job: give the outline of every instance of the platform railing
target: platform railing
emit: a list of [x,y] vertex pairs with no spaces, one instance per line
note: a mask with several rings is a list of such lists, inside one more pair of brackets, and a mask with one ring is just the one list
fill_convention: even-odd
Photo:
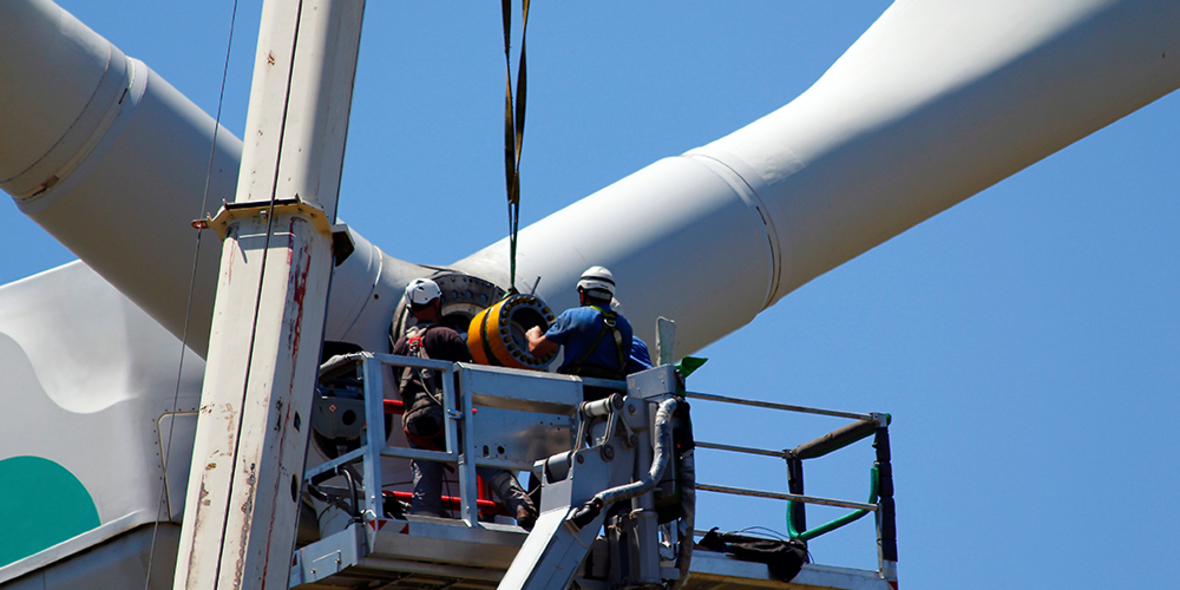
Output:
[[[366,520],[384,517],[384,501],[382,485],[381,457],[444,462],[456,466],[460,500],[460,520],[469,527],[480,527],[477,467],[490,467],[519,472],[532,470],[534,462],[485,456],[477,450],[480,443],[473,428],[473,420],[465,419],[475,415],[476,401],[465,379],[471,374],[456,363],[415,357],[356,352],[354,361],[361,364],[363,385],[366,429],[360,448],[323,463],[305,472],[305,481],[339,472],[344,465],[361,461],[364,496],[361,516]],[[437,371],[437,382],[441,383],[446,418],[444,422],[445,450],[440,451],[405,447],[388,446],[384,418],[385,408],[384,399],[386,367],[400,370],[407,367]],[[522,377],[560,381],[579,381],[583,384],[625,390],[626,382],[574,377],[529,371],[520,373]],[[570,414],[576,421],[576,403],[570,406]],[[507,369],[480,367],[485,370],[511,371]],[[581,393],[573,393],[579,402]]]
[[[887,580],[896,580],[897,545],[888,431],[891,416],[880,413],[857,413],[692,392],[684,392],[686,398],[791,412],[831,416],[855,420],[850,424],[791,449],[775,450],[697,440],[694,445],[699,448],[782,459],[787,463],[788,493],[697,482],[696,489],[702,491],[787,501],[788,534],[793,538],[808,540],[849,524],[870,512],[875,513],[879,568],[878,573]],[[803,460],[818,458],[871,436],[877,457],[872,469],[873,476],[869,502],[860,502],[804,495]],[[847,508],[857,511],[812,529],[806,528],[805,504],[813,504]]]
[[[470,396],[458,396],[455,385],[455,366],[453,362],[387,354],[362,353],[360,360],[364,386],[365,412],[365,435],[362,447],[305,471],[305,479],[309,481],[322,474],[335,473],[343,466],[361,460],[364,494],[362,517],[368,520],[384,517],[384,501],[382,485],[381,456],[407,459],[440,461],[459,465],[460,479],[461,517],[470,527],[478,521],[477,493],[474,464],[469,465],[459,447],[459,429],[465,426],[462,416],[470,412]],[[398,368],[408,367],[438,371],[445,409],[444,433],[446,450],[441,451],[404,447],[394,447],[386,444],[388,434],[385,430],[384,387],[384,375],[386,366]],[[455,402],[464,397],[461,406]]]
[[[452,362],[386,354],[357,353],[355,362],[360,362],[364,386],[366,428],[361,447],[306,471],[305,478],[308,482],[340,471],[343,466],[361,462],[364,482],[361,518],[367,522],[384,517],[381,457],[447,462],[457,466],[460,494],[460,519],[467,527],[480,528],[476,466],[485,466],[520,471],[531,470],[532,463],[482,456],[477,450],[471,419],[475,405],[471,392],[465,392],[464,371]],[[823,415],[853,420],[851,424],[791,449],[774,450],[697,440],[694,445],[698,448],[777,458],[787,462],[788,493],[698,482],[695,489],[707,492],[774,499],[788,502],[788,530],[792,537],[807,539],[835,529],[858,517],[845,517],[807,531],[804,505],[813,504],[847,508],[864,514],[875,513],[880,577],[895,581],[897,554],[888,432],[889,414],[847,412],[694,392],[681,392],[687,398],[798,413]],[[437,370],[446,408],[444,425],[445,451],[388,446],[385,428],[385,367]],[[874,464],[876,492],[869,503],[804,495],[802,460],[817,458],[873,435],[878,460]],[[577,380],[586,385],[625,390],[626,382],[563,376],[530,372],[527,376],[540,379]]]

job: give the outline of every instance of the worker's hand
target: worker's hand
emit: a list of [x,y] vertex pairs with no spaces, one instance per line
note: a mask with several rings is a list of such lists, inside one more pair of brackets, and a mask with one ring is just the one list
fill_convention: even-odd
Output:
[[556,349],[558,345],[557,343],[550,341],[545,338],[540,326],[535,326],[526,331],[525,335],[528,342],[529,352],[536,356],[544,356]]

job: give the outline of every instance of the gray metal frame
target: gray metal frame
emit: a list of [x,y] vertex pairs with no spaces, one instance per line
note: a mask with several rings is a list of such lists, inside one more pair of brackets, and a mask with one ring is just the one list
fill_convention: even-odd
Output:
[[[362,363],[364,382],[366,428],[365,443],[358,449],[326,462],[305,472],[304,479],[309,480],[313,476],[332,471],[359,458],[363,461],[363,473],[365,494],[362,514],[366,520],[383,517],[384,508],[381,484],[371,486],[371,482],[382,482],[380,456],[386,456],[413,459],[434,460],[458,462],[460,455],[457,448],[456,415],[448,411],[445,425],[446,451],[391,447],[386,445],[387,434],[384,427],[384,365],[421,368],[437,370],[443,373],[442,385],[444,402],[449,409],[455,407],[454,375],[455,369],[451,362],[383,354],[365,353]],[[467,497],[463,496],[465,518],[468,513],[466,509]]]
[[[305,480],[332,471],[347,463],[363,462],[364,496],[361,521],[297,552],[290,584],[319,588],[317,581],[330,577],[354,580],[382,580],[382,572],[495,581],[509,566],[527,535],[516,526],[479,521],[476,466],[487,466],[519,471],[532,470],[535,460],[570,449],[583,420],[577,409],[583,384],[623,389],[628,383],[382,354],[362,353],[360,361],[364,379],[366,428],[364,446],[306,471]],[[383,403],[386,366],[425,368],[440,371],[444,402],[448,408],[445,430],[446,451],[434,451],[386,446]],[[461,510],[460,521],[412,517],[407,521],[384,520],[382,486],[381,457],[446,461],[457,465]],[[685,589],[740,582],[745,587],[780,587],[760,564],[737,561],[727,555],[702,552],[692,559],[693,578]],[[807,565],[795,583],[832,588],[885,590],[890,580],[896,580],[895,562],[888,562],[875,571]],[[879,512],[879,505],[873,504],[704,483],[697,483],[697,490],[803,502]],[[688,398],[886,423],[887,415],[842,412],[689,392]],[[784,458],[785,452],[698,441],[697,447]],[[396,531],[382,525],[397,522]],[[882,523],[877,518],[878,538]]]
[[[361,361],[364,380],[366,428],[365,442],[360,448],[306,471],[304,479],[336,470],[340,466],[362,459],[365,495],[362,516],[367,520],[383,517],[384,507],[381,485],[372,486],[369,482],[382,482],[381,457],[440,461],[456,464],[458,468],[462,522],[469,527],[480,528],[476,467],[492,467],[517,471],[531,471],[535,460],[558,452],[544,445],[527,460],[486,456],[481,451],[482,441],[487,438],[490,419],[476,419],[476,400],[486,413],[499,412],[509,415],[518,410],[555,416],[543,425],[548,430],[564,428],[572,433],[576,428],[576,405],[581,399],[579,379],[573,377],[543,373],[525,373],[500,368],[397,355],[364,353]],[[386,366],[422,368],[439,371],[446,416],[444,427],[446,451],[387,446],[384,424],[384,379]],[[486,395],[480,392],[490,383],[504,379],[516,380],[511,397]],[[568,423],[563,424],[559,416],[564,413],[569,415]],[[532,380],[525,388],[519,381]],[[511,417],[498,416],[510,423]],[[556,441],[544,441],[551,447]],[[457,375],[459,391],[455,390]],[[498,428],[501,432],[512,428]]]
[[[888,427],[889,415],[882,413],[856,413],[746,399],[694,392],[685,392],[684,397],[691,399],[697,399],[791,412],[831,416],[866,422],[874,423],[880,427]],[[881,508],[880,503],[866,503],[788,493],[775,492],[697,482],[696,489],[701,491],[789,501],[870,511],[880,514]],[[699,448],[786,459],[790,458],[790,450],[772,450],[696,440],[694,445]],[[883,579],[896,580],[896,561],[887,560],[879,551],[879,562],[877,574]],[[875,520],[877,541],[879,546],[882,538],[882,522],[878,516]],[[704,531],[693,531],[698,535],[703,535]]]

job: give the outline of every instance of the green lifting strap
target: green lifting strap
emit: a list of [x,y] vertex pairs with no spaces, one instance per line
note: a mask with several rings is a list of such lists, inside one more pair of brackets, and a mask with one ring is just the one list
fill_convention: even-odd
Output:
[[[787,511],[787,527],[789,538],[807,541],[858,520],[867,514],[868,510],[860,509],[831,521],[825,524],[803,532],[798,531],[792,518],[794,501],[789,501]],[[879,482],[878,469],[875,465],[871,470],[870,495],[868,503],[875,503],[878,498],[878,488]]]
[[524,132],[527,78],[526,41],[530,0],[522,0],[522,30],[520,58],[517,75],[517,95],[514,103],[513,94],[510,50],[511,32],[511,0],[502,0],[502,13],[506,70],[505,131],[505,163],[507,200],[508,204],[510,273],[509,287],[511,292],[515,293],[516,256],[518,237],[520,189],[520,163]]

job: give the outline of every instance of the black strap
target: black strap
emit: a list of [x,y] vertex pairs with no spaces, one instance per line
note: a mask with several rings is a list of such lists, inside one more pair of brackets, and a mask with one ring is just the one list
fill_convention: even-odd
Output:
[[591,345],[574,362],[566,364],[566,372],[573,374],[580,374],[585,370],[584,363],[594,352],[608,331],[612,331],[614,338],[618,360],[618,371],[611,371],[621,377],[626,365],[626,357],[622,345],[622,334],[617,325],[617,314],[605,311],[597,306],[591,306],[603,316],[602,327]]
[[[412,380],[416,377],[423,388],[429,400],[442,407],[441,396],[435,383],[434,372],[424,368],[416,371],[414,367],[404,367],[402,380],[403,384]],[[429,355],[426,350],[424,339],[429,331],[437,326],[433,324],[427,324],[423,326],[416,326],[407,331],[407,343],[417,338],[417,344],[410,344],[411,352],[421,359],[430,360]]]

